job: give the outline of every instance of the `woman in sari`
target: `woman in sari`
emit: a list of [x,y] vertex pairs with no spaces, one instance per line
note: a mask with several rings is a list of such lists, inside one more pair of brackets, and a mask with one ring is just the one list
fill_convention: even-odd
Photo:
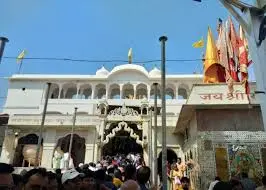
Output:
[[178,190],[180,188],[181,184],[180,179],[181,179],[181,175],[182,175],[180,171],[178,169],[177,164],[172,164],[171,169],[170,177],[171,181],[172,190]]

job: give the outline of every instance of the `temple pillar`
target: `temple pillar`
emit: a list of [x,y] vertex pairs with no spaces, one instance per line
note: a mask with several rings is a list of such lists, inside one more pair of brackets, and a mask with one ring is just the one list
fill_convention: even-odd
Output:
[[133,99],[136,99],[137,91],[137,84],[134,84],[133,87],[134,91],[134,95]]
[[102,155],[102,153],[101,149],[103,145],[102,142],[103,144],[104,138],[104,134],[106,123],[106,118],[102,118],[100,125],[98,126],[98,130],[97,130],[99,135],[99,139],[97,139],[97,154],[98,152],[97,157],[98,160],[101,159]]
[[52,168],[52,163],[53,157],[55,146],[57,142],[56,141],[56,129],[46,129],[45,134],[43,140],[43,150],[42,155],[41,166],[47,168]]
[[[152,142],[149,142],[148,139],[149,122],[146,118],[145,121],[144,119],[142,123],[143,133],[142,131],[143,135],[142,133],[143,147],[143,156],[145,163],[149,166],[151,166],[151,163],[149,163],[149,157],[148,146],[152,146],[151,145]],[[144,143],[149,143],[147,144]]]
[[86,143],[85,158],[84,163],[89,163],[94,161],[93,154],[93,144],[88,144]]
[[178,98],[179,94],[178,92],[179,86],[179,84],[177,82],[176,87],[176,91],[175,96],[176,94],[176,99],[180,99]]
[[66,99],[66,96],[68,89],[67,87],[63,92],[63,99]]
[[99,156],[98,149],[99,151],[98,139],[101,126],[102,122],[102,120],[100,123],[92,128],[91,126],[88,130],[88,131],[86,139],[86,143],[85,158],[84,163],[95,162],[96,162],[100,159]]
[[91,85],[93,86],[90,88],[92,88],[91,99],[94,99],[95,93],[95,85]]
[[63,85],[61,83],[57,85],[59,85],[59,90],[58,99],[62,98],[61,97],[61,94]]
[[5,133],[5,135],[3,143],[1,155],[0,160],[0,162],[11,164],[13,163],[13,161],[15,150],[15,135],[12,129],[10,129],[6,128]]
[[77,90],[76,95],[76,99],[79,99],[79,96],[80,92],[79,94],[81,84],[77,84],[77,88],[76,86]]
[[123,84],[120,84],[120,99],[123,99]]
[[150,96],[151,86],[149,85],[147,85],[147,99],[150,100]]
[[109,84],[106,84],[106,98],[104,99],[108,100],[109,98],[109,86],[110,88]]

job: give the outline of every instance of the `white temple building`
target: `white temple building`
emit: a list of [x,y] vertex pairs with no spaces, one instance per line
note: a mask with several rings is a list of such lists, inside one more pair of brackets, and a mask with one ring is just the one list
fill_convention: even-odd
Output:
[[[154,83],[158,83],[158,107],[160,107],[161,101],[160,89],[161,73],[157,67],[148,72],[143,66],[132,64],[127,64],[114,67],[110,72],[103,67],[96,71],[95,75],[53,75],[31,74],[20,74],[11,76],[9,80],[9,86],[7,98],[3,112],[9,115],[9,119],[5,134],[0,161],[13,164],[18,167],[31,165],[36,153],[36,149],[47,87],[47,83],[52,83],[50,91],[42,141],[40,165],[47,168],[56,168],[56,157],[68,152],[71,129],[73,118],[74,108],[78,107],[71,155],[74,165],[100,160],[103,155],[113,155],[118,152],[131,153],[142,153],[147,164],[152,161],[148,155],[152,153],[153,120],[150,111],[154,104]],[[184,158],[182,147],[183,139],[182,135],[174,133],[180,110],[190,93],[192,86],[202,82],[202,75],[192,74],[190,75],[166,75],[166,101],[167,123],[167,145],[171,159],[178,157]],[[161,151],[161,118],[159,114],[158,119],[158,157]]]
[[[5,114],[0,123],[0,136],[4,137],[0,142],[2,148],[0,161],[12,164],[19,170],[36,164],[36,150],[47,91],[47,83],[51,84],[41,144],[40,154],[38,164],[49,169],[64,168],[68,155],[71,151],[71,165],[77,166],[81,163],[96,162],[106,155],[115,155],[119,153],[138,153],[142,154],[147,165],[154,167],[154,163],[161,158],[162,141],[160,108],[161,104],[160,86],[161,76],[160,70],[155,68],[148,72],[142,65],[126,64],[114,67],[110,72],[103,67],[97,71],[95,75],[28,75],[24,74],[10,76],[6,103],[3,110]],[[250,94],[246,94],[245,89],[241,83],[234,83],[232,93],[226,83],[212,84],[202,84],[202,75],[193,74],[189,75],[166,75],[166,95],[167,159],[170,163],[179,157],[188,164],[186,174],[190,179],[191,185],[197,189],[207,189],[211,181],[218,175],[225,181],[245,171],[259,186],[261,177],[266,174],[266,137],[260,107],[260,103],[256,96],[255,89],[255,83],[250,83]],[[155,129],[153,112],[154,104],[154,83],[158,83],[158,106],[157,147],[154,146]],[[74,128],[72,148],[69,152],[71,130],[73,125],[75,108],[77,108],[76,121]],[[152,156],[157,148],[157,157]],[[158,164],[159,172],[162,165]]]

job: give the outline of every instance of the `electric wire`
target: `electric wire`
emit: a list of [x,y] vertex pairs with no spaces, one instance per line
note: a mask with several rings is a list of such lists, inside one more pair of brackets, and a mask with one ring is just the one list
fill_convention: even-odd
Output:
[[[128,63],[128,60],[119,60],[114,59],[106,60],[96,60],[82,59],[64,58],[43,57],[26,57],[22,59],[25,60],[41,60],[58,61],[63,61],[80,62],[98,63],[114,63],[112,62]],[[170,62],[192,62],[198,61],[202,61],[206,60],[201,58],[197,58],[195,59],[168,59],[165,61]],[[159,59],[152,59],[152,60],[134,61],[131,63],[146,63],[161,62],[161,60]],[[3,59],[17,59],[17,57],[11,56],[4,56]]]

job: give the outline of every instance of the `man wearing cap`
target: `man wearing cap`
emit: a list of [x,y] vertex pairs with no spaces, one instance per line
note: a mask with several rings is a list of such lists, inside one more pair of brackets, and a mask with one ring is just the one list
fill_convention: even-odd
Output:
[[75,189],[76,190],[80,190],[81,183],[81,181],[82,183],[81,178],[83,175],[84,174],[80,173],[74,169],[70,169],[72,170],[68,170],[64,173],[63,174],[61,179],[63,188],[65,190],[71,190]]

